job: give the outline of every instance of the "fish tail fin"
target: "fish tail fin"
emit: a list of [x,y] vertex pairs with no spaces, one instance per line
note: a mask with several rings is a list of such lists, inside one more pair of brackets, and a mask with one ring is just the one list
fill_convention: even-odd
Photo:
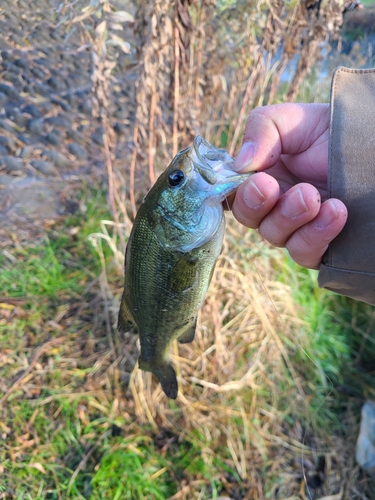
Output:
[[172,365],[169,361],[165,361],[155,366],[156,364],[145,361],[143,361],[140,357],[139,362],[139,366],[142,370],[152,372],[158,379],[161,385],[164,392],[168,397],[172,399],[176,399],[178,391],[178,386],[176,374],[175,370]]

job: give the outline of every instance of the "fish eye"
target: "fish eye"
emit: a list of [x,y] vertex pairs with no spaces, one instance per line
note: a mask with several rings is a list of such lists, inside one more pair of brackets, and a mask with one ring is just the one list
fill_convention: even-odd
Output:
[[180,185],[183,181],[185,177],[184,173],[180,170],[175,170],[169,174],[169,185],[173,187]]

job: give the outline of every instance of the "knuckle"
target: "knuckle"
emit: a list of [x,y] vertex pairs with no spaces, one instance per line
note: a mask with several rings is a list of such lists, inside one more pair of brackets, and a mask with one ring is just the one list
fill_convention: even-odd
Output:
[[265,224],[261,223],[259,226],[258,230],[262,237],[267,240],[270,244],[276,247],[285,247],[287,240],[287,236],[282,232],[277,229],[278,228],[273,227],[273,229],[269,227]]
[[315,267],[310,264],[315,263],[321,259],[327,247],[327,243],[316,237],[318,236],[306,227],[304,227],[300,230],[295,232],[286,244],[286,248],[293,259],[299,264],[305,267]]
[[237,221],[246,227],[253,229],[257,229],[259,225],[259,219],[255,219],[250,217],[247,213],[245,213],[234,206],[233,207],[232,212]]

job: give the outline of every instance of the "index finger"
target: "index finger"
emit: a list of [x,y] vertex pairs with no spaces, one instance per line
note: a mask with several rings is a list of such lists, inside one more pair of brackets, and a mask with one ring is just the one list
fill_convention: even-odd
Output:
[[245,172],[268,169],[275,165],[282,155],[299,155],[299,160],[311,165],[317,159],[312,147],[324,134],[328,136],[329,120],[329,104],[306,104],[286,103],[256,108],[252,111],[247,120],[244,133],[243,144],[233,164],[233,170]]

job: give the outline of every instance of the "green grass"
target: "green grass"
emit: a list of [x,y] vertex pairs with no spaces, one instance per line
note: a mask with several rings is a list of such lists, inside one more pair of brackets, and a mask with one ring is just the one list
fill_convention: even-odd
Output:
[[[0,398],[25,370],[39,347],[52,339],[63,337],[65,341],[48,349],[38,360],[33,370],[12,393],[0,409],[0,436],[6,446],[0,446],[1,491],[8,498],[42,500],[61,499],[167,499],[183,489],[188,498],[214,499],[220,496],[249,496],[262,483],[264,498],[273,498],[276,490],[283,499],[294,494],[299,483],[301,451],[280,447],[280,440],[293,443],[296,426],[301,426],[303,442],[323,453],[346,433],[343,423],[349,402],[357,415],[365,398],[374,396],[372,365],[375,354],[375,344],[371,336],[375,316],[373,308],[334,295],[317,287],[316,272],[301,269],[279,250],[261,244],[254,232],[247,231],[243,239],[228,230],[228,257],[241,264],[244,275],[265,284],[271,272],[275,290],[280,285],[293,305],[293,318],[279,320],[284,313],[281,303],[269,301],[267,285],[260,284],[259,300],[265,300],[268,316],[278,323],[277,332],[285,347],[295,373],[278,361],[275,349],[262,359],[264,369],[255,380],[258,387],[246,386],[237,392],[222,394],[197,388],[186,378],[186,395],[191,403],[191,409],[177,402],[160,401],[160,412],[149,406],[157,427],[142,419],[126,382],[125,373],[132,368],[120,366],[122,341],[106,323],[100,275],[104,258],[113,296],[121,294],[122,278],[116,267],[111,267],[112,251],[102,244],[102,259],[89,242],[88,235],[99,230],[99,220],[109,218],[103,194],[91,193],[86,210],[52,226],[42,241],[11,249],[10,254],[0,255],[2,293],[4,302],[0,304]],[[258,346],[240,350],[234,366],[240,377],[257,356]],[[217,297],[228,310],[222,324],[234,320],[243,305],[231,305],[231,291]],[[241,460],[241,453],[247,463],[248,477],[242,477],[234,456]],[[222,340],[230,351],[231,337],[237,333],[234,328]],[[305,394],[305,401],[298,392],[296,374]],[[213,354],[206,362],[217,363],[219,358]],[[110,316],[110,326],[114,327],[116,310]],[[118,354],[112,354],[111,337]]]
[[[171,433],[166,436],[166,453],[154,446],[155,432],[150,429],[134,426],[133,417],[110,416],[114,395],[104,393],[97,384],[89,386],[96,373],[90,361],[81,356],[79,351],[91,337],[95,349],[108,353],[108,341],[103,326],[95,330],[93,322],[96,312],[88,304],[100,296],[99,285],[87,289],[101,272],[101,259],[87,238],[91,233],[100,231],[99,221],[109,217],[104,197],[91,192],[92,200],[85,211],[53,226],[43,240],[27,246],[13,248],[10,254],[0,255],[1,274],[0,283],[4,301],[0,306],[0,311],[5,314],[0,323],[0,351],[5,353],[5,363],[0,365],[0,378],[8,387],[20,376],[27,365],[24,360],[32,358],[36,348],[54,337],[65,335],[66,343],[53,349],[40,359],[30,384],[27,379],[10,396],[0,410],[0,431],[7,444],[0,448],[1,473],[3,478],[0,491],[17,499],[23,498],[36,500],[66,498],[98,499],[135,498],[164,499],[176,493],[178,485],[185,477],[199,476],[210,494],[217,495],[217,480],[213,479],[214,472],[223,467],[230,470],[218,457],[209,467],[201,458],[203,444],[192,436],[178,443]],[[102,249],[105,258],[110,266],[110,249],[103,244]],[[112,276],[119,286],[123,278],[115,274]],[[19,299],[21,305],[15,305],[6,299]],[[167,442],[172,436],[173,445],[169,446]],[[5,393],[0,388],[0,397]]]
[[313,365],[313,370],[323,385],[329,385],[329,380],[334,377],[335,381],[342,381],[342,368],[350,359],[351,346],[349,340],[342,327],[342,323],[333,310],[328,306],[333,300],[333,294],[318,287],[318,271],[301,268],[287,255],[285,266],[279,280],[284,281],[290,285],[293,299],[298,306],[301,317],[304,322],[301,326],[300,333],[301,347],[297,338],[294,346],[289,342],[289,347],[296,350],[297,362],[301,363],[306,356],[310,356]]

